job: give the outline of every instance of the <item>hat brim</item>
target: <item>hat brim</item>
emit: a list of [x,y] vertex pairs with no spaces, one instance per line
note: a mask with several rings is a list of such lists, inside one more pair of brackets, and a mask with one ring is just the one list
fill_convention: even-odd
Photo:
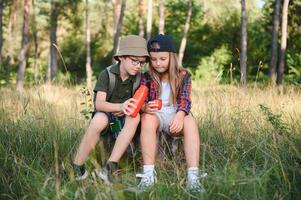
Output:
[[120,50],[114,55],[114,59],[118,61],[119,61],[118,57],[123,56],[130,56],[145,57],[149,57],[149,55],[148,51],[144,48],[140,48],[140,47],[135,48],[131,47],[133,48],[128,48]]

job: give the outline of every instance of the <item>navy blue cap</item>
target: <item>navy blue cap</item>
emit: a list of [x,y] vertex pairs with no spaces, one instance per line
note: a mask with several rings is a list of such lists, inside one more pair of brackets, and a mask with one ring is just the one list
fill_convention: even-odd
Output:
[[176,53],[175,43],[171,37],[167,35],[164,35],[160,34],[151,38],[148,42],[147,46],[148,52],[172,52]]

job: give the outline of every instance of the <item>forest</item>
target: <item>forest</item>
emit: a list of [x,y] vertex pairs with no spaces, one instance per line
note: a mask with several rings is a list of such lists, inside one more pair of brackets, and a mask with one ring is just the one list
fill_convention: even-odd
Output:
[[[0,0],[0,199],[266,199],[301,199],[301,109],[300,105],[301,87],[301,0],[113,0]],[[140,151],[133,157],[124,157],[121,162],[121,175],[118,183],[108,186],[92,177],[82,182],[75,181],[71,170],[72,161],[90,119],[90,114],[93,110],[92,93],[99,73],[114,62],[113,57],[117,50],[120,38],[129,34],[140,35],[147,40],[158,34],[166,34],[174,38],[180,64],[192,74],[192,112],[197,122],[202,142],[201,147],[200,170],[209,174],[202,182],[206,190],[205,194],[194,196],[188,193],[185,188],[185,157],[180,145],[178,154],[174,157],[167,156],[158,162],[158,174],[160,181],[148,193],[138,193],[135,189],[139,181],[134,175],[141,170],[142,160]],[[87,162],[88,170],[93,170],[103,165],[107,156],[103,149],[103,143],[99,142]],[[65,179],[62,170],[63,165],[70,179]],[[145,64],[143,71],[148,70]]]

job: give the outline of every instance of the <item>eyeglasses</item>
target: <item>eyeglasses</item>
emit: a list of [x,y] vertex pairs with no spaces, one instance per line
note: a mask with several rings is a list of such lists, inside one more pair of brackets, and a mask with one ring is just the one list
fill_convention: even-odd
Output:
[[131,57],[127,57],[131,60],[131,63],[135,66],[139,64],[141,66],[142,66],[146,64],[146,60],[142,61],[135,59]]

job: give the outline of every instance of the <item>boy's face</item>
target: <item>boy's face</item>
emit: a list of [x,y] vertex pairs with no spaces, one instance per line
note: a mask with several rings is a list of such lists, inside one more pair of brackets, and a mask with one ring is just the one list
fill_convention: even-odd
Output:
[[146,61],[146,57],[129,56],[125,56],[120,58],[121,63],[125,70],[129,75],[135,75],[140,71],[141,67],[145,65]]

